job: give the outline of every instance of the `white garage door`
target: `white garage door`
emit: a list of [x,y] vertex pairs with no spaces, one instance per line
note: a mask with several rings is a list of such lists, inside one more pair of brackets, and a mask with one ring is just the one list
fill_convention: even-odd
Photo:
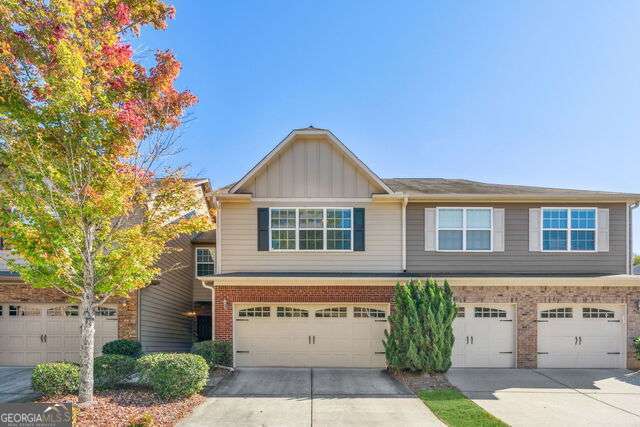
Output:
[[388,304],[377,305],[365,304],[234,304],[234,346],[236,366],[349,367],[386,367],[383,343],[384,331],[387,327]]
[[[44,304],[0,303],[0,365],[32,365],[46,361],[57,361],[64,360],[79,361],[80,325],[77,306],[60,304]],[[103,306],[98,309],[96,320],[95,349],[97,355],[101,354],[102,347],[106,342],[117,339],[117,308],[113,306]]]
[[620,305],[586,304],[539,304],[538,309],[538,367],[543,368],[624,368],[626,364],[624,347],[625,339],[625,325],[624,306]]
[[512,304],[458,304],[458,317],[454,320],[453,327],[455,340],[452,355],[452,366],[457,367],[515,367],[515,337],[514,318],[515,310]]

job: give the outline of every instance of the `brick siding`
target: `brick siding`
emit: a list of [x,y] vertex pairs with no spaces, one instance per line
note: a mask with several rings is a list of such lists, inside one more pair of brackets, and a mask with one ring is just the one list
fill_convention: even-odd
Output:
[[[65,295],[54,289],[36,289],[22,282],[16,283],[0,283],[0,303],[68,303],[69,299]],[[118,337],[125,339],[136,339],[137,335],[137,292],[133,292],[129,298],[114,298],[108,301],[109,304],[118,304]]]
[[[594,303],[627,304],[627,364],[630,369],[640,368],[640,362],[635,358],[632,342],[634,337],[640,336],[640,311],[637,306],[640,295],[640,287],[525,287],[503,286],[498,287],[462,286],[453,288],[456,301],[468,303],[516,303],[517,341],[517,368],[535,368],[537,364],[537,303]],[[358,302],[379,303],[391,303],[393,292],[393,286],[218,286],[215,290],[215,331],[216,339],[231,340],[233,336],[233,328],[232,304],[240,302],[295,302],[299,303],[332,302],[354,303]]]

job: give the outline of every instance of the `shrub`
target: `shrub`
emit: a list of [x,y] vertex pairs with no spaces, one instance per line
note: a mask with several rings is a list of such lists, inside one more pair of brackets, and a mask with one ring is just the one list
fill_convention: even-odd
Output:
[[149,412],[145,412],[140,416],[134,417],[130,422],[128,427],[153,427],[155,424],[155,420],[153,416]]
[[60,395],[74,393],[78,392],[80,378],[79,367],[75,364],[63,362],[50,362],[38,364],[34,369],[32,375],[32,385],[34,390],[48,396]]
[[151,353],[153,354],[148,354],[141,357],[136,361],[137,365],[137,369],[139,376],[139,383],[143,385],[150,385],[149,377],[149,373],[152,367],[154,367],[159,361],[167,359],[178,353]]
[[385,330],[385,338],[383,342],[388,366],[395,370],[406,370],[416,372],[445,372],[451,367],[451,355],[454,339],[452,325],[457,311],[451,290],[447,282],[441,288],[433,279],[426,282],[412,281],[404,285],[397,283],[394,294],[394,302],[395,310],[389,318],[390,332]]
[[633,343],[634,345],[636,357],[639,361],[640,359],[640,336],[639,336],[635,338]]
[[162,398],[171,399],[190,396],[201,391],[207,383],[209,369],[205,359],[198,355],[183,353],[175,353],[160,356],[147,365],[148,366],[145,376],[148,383],[156,394]]
[[105,354],[94,359],[94,379],[96,388],[111,388],[121,383],[131,376],[136,370],[137,365],[135,359],[131,357],[115,354]]
[[210,367],[211,368],[217,365],[226,366],[231,366],[232,362],[232,343],[229,341],[203,341],[192,344],[191,352],[193,353],[202,356]]
[[120,355],[132,357],[137,358],[142,355],[142,348],[140,342],[132,340],[121,339],[117,340],[111,341],[103,345],[102,353],[105,354]]

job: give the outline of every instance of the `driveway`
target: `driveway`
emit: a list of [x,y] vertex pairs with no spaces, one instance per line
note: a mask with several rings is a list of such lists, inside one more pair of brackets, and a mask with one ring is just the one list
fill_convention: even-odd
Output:
[[451,383],[489,412],[513,426],[568,425],[613,426],[640,426],[640,373],[619,369],[468,369],[454,368],[449,371],[448,376]]
[[210,391],[207,401],[195,410],[191,416],[182,422],[181,426],[199,426],[203,425],[230,426],[379,426],[401,425],[405,427],[414,426],[439,426],[444,425],[407,388],[390,377],[385,371],[370,369],[288,368],[244,368],[237,371],[223,380],[214,390]]
[[29,367],[6,367],[0,366],[0,403],[17,402],[27,402],[40,395],[31,389],[31,376],[33,368]]

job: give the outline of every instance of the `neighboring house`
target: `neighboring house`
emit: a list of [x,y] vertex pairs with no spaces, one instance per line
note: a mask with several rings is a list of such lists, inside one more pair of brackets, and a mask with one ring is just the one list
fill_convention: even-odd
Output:
[[638,367],[630,344],[633,337],[640,335],[640,278],[630,275],[630,240],[629,213],[640,195],[488,184],[462,180],[408,178],[380,179],[329,131],[309,128],[294,130],[239,181],[217,191],[217,274],[203,280],[212,288],[214,337],[233,341],[235,366],[320,366],[385,367],[382,339],[392,304],[393,285],[413,278],[449,280],[460,309],[454,324],[453,366],[495,367]]
[[[146,351],[186,351],[190,348],[194,335],[194,300],[201,285],[194,282],[196,264],[207,274],[213,274],[213,260],[215,248],[215,238],[211,239],[212,232],[183,236],[168,244],[171,248],[180,248],[182,251],[164,254],[158,264],[165,273],[147,287],[131,294],[129,298],[114,298],[98,310],[96,320],[96,353],[100,354],[103,343],[118,338],[140,339]],[[39,362],[67,359],[74,360],[78,358],[79,342],[79,325],[77,305],[70,304],[65,296],[52,289],[34,289],[21,281],[19,277],[7,270],[5,265],[0,265],[0,365],[32,365]],[[201,201],[197,212],[188,212],[184,215],[209,214],[214,208],[211,186],[207,179],[191,179]],[[8,255],[8,251],[2,246],[2,255]]]

